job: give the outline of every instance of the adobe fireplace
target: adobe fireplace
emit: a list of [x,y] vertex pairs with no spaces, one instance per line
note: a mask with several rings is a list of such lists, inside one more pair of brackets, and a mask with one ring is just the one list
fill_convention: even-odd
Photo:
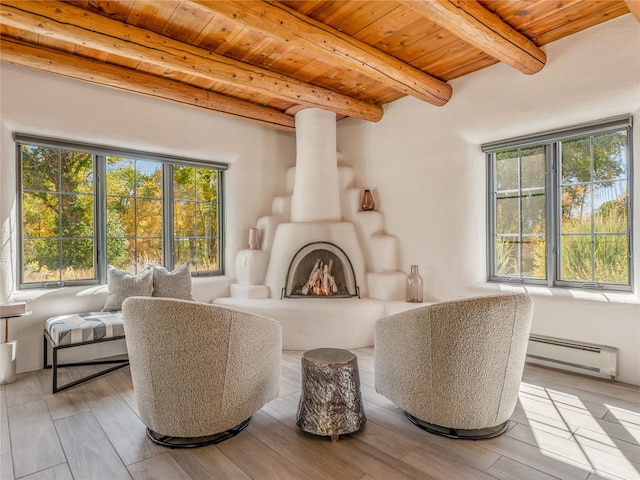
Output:
[[296,113],[296,165],[287,171],[286,195],[274,197],[270,214],[259,218],[256,226],[260,231],[261,242],[259,248],[239,250],[234,268],[238,282],[230,285],[230,296],[216,298],[213,302],[249,311],[278,320],[282,327],[282,345],[284,349],[307,350],[323,347],[344,348],[357,348],[374,344],[374,321],[408,305],[404,300],[407,274],[399,270],[398,239],[386,233],[384,217],[380,210],[361,211],[362,188],[357,188],[355,170],[346,164],[339,164],[336,141],[336,113],[315,109],[305,109]]
[[356,284],[354,269],[346,253],[338,246],[329,242],[312,242],[301,248],[292,259],[287,273],[286,284],[282,291],[282,297],[291,298],[348,298],[359,295],[359,290]]

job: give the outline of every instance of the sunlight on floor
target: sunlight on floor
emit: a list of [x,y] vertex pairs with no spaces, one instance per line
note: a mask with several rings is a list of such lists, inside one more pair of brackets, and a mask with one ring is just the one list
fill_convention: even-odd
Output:
[[508,432],[509,436],[538,447],[541,453],[553,459],[572,465],[585,473],[584,478],[640,479],[640,414],[618,406],[585,402],[575,395],[522,382],[519,396],[519,405],[526,418],[525,425],[519,424]]

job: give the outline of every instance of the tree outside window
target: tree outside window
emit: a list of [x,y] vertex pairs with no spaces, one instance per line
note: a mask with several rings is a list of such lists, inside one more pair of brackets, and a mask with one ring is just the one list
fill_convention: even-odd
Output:
[[587,134],[577,134],[571,129],[572,135],[563,136],[557,132],[549,132],[550,141],[533,144],[527,139],[521,139],[522,147],[515,142],[507,148],[498,148],[488,153],[490,189],[489,195],[490,243],[489,280],[566,286],[631,290],[630,168],[631,162],[629,145],[630,121],[612,122],[617,128],[604,128],[600,131],[590,124]]
[[146,154],[138,156],[95,152],[96,148],[62,148],[49,141],[40,145],[29,137],[29,141],[17,140],[21,173],[21,248],[20,285],[26,287],[105,282],[107,264],[134,274],[150,265],[163,265],[170,269],[188,262],[192,271],[198,274],[219,274],[221,270],[220,178],[224,166],[187,165]]

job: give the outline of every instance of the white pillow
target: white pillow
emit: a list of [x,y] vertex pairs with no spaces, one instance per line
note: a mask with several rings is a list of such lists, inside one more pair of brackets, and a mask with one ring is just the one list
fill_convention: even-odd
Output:
[[153,292],[152,296],[157,297],[171,298],[187,300],[193,300],[192,293],[192,284],[191,275],[188,262],[170,272],[166,268],[157,266],[153,270]]
[[124,299],[131,296],[151,296],[153,289],[153,268],[147,268],[140,272],[135,276],[111,266],[108,266],[108,295],[102,310],[104,311],[121,310]]

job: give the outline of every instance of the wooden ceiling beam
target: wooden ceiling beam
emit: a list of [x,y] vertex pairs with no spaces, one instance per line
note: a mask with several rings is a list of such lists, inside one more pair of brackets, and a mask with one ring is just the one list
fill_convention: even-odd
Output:
[[526,74],[532,74],[541,70],[546,62],[546,54],[529,39],[515,30],[505,23],[496,15],[485,9],[476,0],[397,0],[408,7],[435,22],[461,39],[504,63],[513,67]]
[[638,22],[640,22],[640,0],[625,0],[625,3],[630,12],[631,12]]
[[37,1],[3,0],[0,20],[5,25],[59,40],[67,41],[91,48],[143,62],[151,63],[171,71],[177,71],[236,87],[240,86],[250,92],[265,95],[295,104],[329,110],[341,115],[372,121],[379,121],[384,113],[382,107],[364,101],[228,58],[205,49],[182,43],[167,37],[99,15],[71,5],[56,1]]
[[285,131],[295,131],[295,118],[280,111],[211,92],[167,79],[65,53],[55,51],[12,40],[1,38],[0,43],[3,62],[52,73],[108,87],[149,96],[211,111],[240,120],[248,121]]
[[442,106],[451,98],[452,90],[450,85],[415,68],[369,45],[279,3],[256,1],[230,1],[190,0],[190,2],[201,6],[214,14],[231,20],[268,37],[275,37],[286,42],[289,46],[303,50],[314,56],[327,59],[329,63],[339,63],[353,70],[376,80],[407,95],[412,96],[437,106]]

